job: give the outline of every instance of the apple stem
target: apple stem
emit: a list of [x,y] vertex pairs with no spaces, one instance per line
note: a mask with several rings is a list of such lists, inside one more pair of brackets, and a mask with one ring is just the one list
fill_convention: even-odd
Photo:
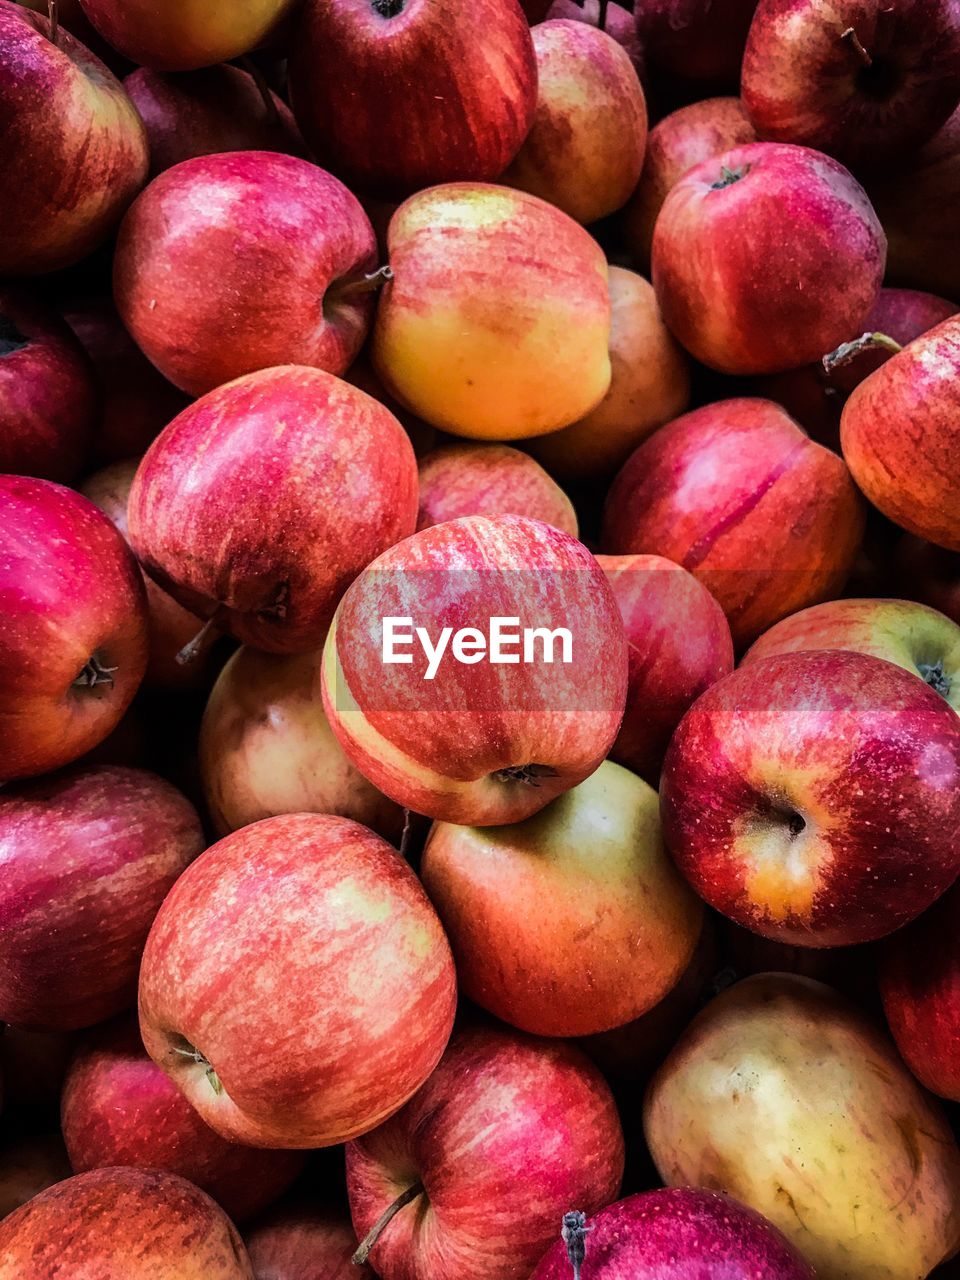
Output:
[[848,42],[862,62],[865,67],[870,67],[874,64],[871,56],[865,48],[857,35],[855,30],[852,26],[845,29],[840,35],[840,39]]
[[394,275],[392,268],[386,264],[374,272],[366,274],[362,277],[333,287],[331,291],[339,299],[345,296],[359,295],[377,291],[386,283],[392,280]]
[[74,688],[91,688],[103,685],[114,685],[113,675],[119,667],[104,667],[95,654],[87,662],[73,683]]
[[382,1232],[392,1219],[408,1204],[424,1193],[424,1186],[421,1180],[418,1180],[399,1195],[381,1215],[359,1245],[351,1260],[354,1265],[361,1266],[366,1263],[370,1252],[376,1243]]
[[399,850],[400,856],[405,859],[407,858],[408,850],[412,827],[412,816],[411,812],[408,808],[404,808],[404,821]]
[[50,26],[49,39],[57,47],[59,43],[59,23],[58,0],[47,0],[48,15]]
[[219,629],[216,614],[207,620],[199,631],[176,655],[176,663],[185,666],[194,661],[211,637]]
[[833,351],[822,358],[822,365],[827,374],[854,361],[863,352],[873,349],[884,349],[895,355],[904,349],[896,340],[881,332],[866,332],[856,339],[842,344]]
[[609,0],[599,0],[598,29],[602,31],[606,31],[606,26]]
[[280,125],[281,121],[276,101],[262,70],[253,58],[244,55],[239,61],[242,68],[248,73],[258,89],[270,122],[275,125]]

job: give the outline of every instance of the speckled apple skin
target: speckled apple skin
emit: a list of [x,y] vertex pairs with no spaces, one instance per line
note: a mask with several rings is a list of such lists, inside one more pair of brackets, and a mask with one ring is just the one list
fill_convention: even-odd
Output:
[[955,836],[960,817],[960,719],[933,688],[889,662],[857,652],[813,651],[768,657],[742,668],[710,688],[681,721],[668,751],[660,787],[666,842],[680,868],[705,900],[741,925],[776,941],[805,946],[841,946],[880,938],[917,916],[951,885],[960,870],[960,853]]
[[350,1260],[359,1245],[349,1219],[339,1211],[307,1208],[279,1208],[258,1220],[255,1226],[245,1234],[245,1241],[258,1280],[374,1280],[374,1273],[367,1265],[357,1266]]
[[542,521],[575,537],[579,534],[577,516],[570,499],[532,457],[507,445],[491,444],[455,443],[433,449],[419,463],[419,503],[418,530],[465,516],[519,515]]
[[483,1028],[459,1030],[431,1079],[395,1118],[347,1146],[347,1178],[352,1220],[361,1239],[388,1205],[419,1177],[426,1193],[397,1214],[371,1252],[370,1262],[382,1280],[524,1280],[558,1230],[563,1213],[573,1204],[592,1214],[617,1196],[623,1172],[623,1139],[619,1118],[608,1085],[580,1051],[562,1042],[543,1041],[500,1030]]

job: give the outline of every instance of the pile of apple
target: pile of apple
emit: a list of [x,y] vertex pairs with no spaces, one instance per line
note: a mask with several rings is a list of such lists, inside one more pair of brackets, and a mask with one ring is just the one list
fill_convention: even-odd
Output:
[[923,1280],[960,1253],[960,723],[960,3],[956,0],[436,0],[0,0],[0,1280]]

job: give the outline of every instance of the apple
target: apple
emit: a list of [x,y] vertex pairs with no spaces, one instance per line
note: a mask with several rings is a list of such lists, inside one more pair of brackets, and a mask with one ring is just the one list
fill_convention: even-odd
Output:
[[318,159],[355,189],[396,198],[442,182],[495,180],[515,155],[532,123],[537,93],[537,71],[530,31],[517,0],[474,0],[468,7],[450,6],[442,0],[372,0],[344,5],[336,0],[305,0],[290,49],[290,88],[297,123]]
[[542,22],[546,17],[552,0],[520,0],[521,7],[530,25]]
[[576,21],[600,28],[602,16],[604,30],[625,48],[641,80],[644,74],[644,55],[642,45],[639,39],[633,14],[630,9],[611,0],[602,14],[600,0],[553,0],[543,18],[550,20],[562,19]]
[[625,715],[610,756],[656,785],[670,738],[686,711],[706,689],[733,670],[734,654],[730,627],[718,602],[700,582],[678,564],[656,555],[601,556],[597,557],[617,598],[628,641],[629,678]]
[[0,894],[0,1019],[33,1030],[70,1030],[91,1026],[128,1008],[135,996],[140,956],[153,918],[174,881],[205,846],[199,819],[191,804],[166,781],[145,771],[113,766],[80,769],[0,792],[0,855],[6,870]]
[[406,434],[388,411],[365,394],[319,369],[288,366],[248,375],[211,392],[184,411],[159,436],[140,463],[128,498],[129,542],[148,573],[182,605],[242,641],[273,652],[304,652],[321,644],[340,595],[370,560],[415,529],[417,506],[416,460]]
[[506,1023],[536,1035],[571,1037],[600,1032],[630,1021],[651,1009],[674,987],[690,961],[702,926],[703,908],[677,874],[663,848],[656,791],[633,774],[608,760],[589,778],[522,823],[486,828],[435,823],[429,835],[421,864],[421,879],[451,941],[461,993]]
[[303,144],[288,106],[264,84],[262,89],[247,71],[224,63],[201,70],[173,75],[140,67],[125,78],[124,86],[145,125],[149,145],[152,177],[187,159],[217,153],[248,150],[303,154]]
[[196,157],[160,174],[134,204],[121,225],[114,262],[114,293],[120,316],[140,348],[165,377],[191,395],[203,394],[238,376],[286,363],[313,366],[335,374],[343,373],[359,351],[370,323],[377,266],[374,232],[357,199],[334,177],[301,158],[260,150]]
[[99,409],[97,384],[90,361],[64,322],[45,306],[16,290],[0,288],[0,472],[30,475],[66,483],[75,479],[85,462]]
[[742,145],[698,164],[678,180],[667,195],[655,225],[652,252],[653,281],[665,321],[679,341],[700,361],[725,374],[776,373],[812,362],[861,329],[879,293],[887,251],[884,233],[863,188],[840,163],[808,148],[765,142]]
[[381,555],[344,594],[326,642],[321,673],[325,713],[350,760],[385,794],[418,814],[463,825],[497,825],[522,821],[592,774],[612,747],[623,713],[627,673],[626,641],[615,598],[592,554],[572,537],[536,520],[506,515],[498,518],[466,517],[424,530]]
[[328,815],[301,814],[266,819],[225,837],[196,862],[167,896],[148,937],[140,975],[140,1022],[145,1048],[211,1128],[229,1141],[280,1148],[331,1146],[372,1128],[402,1106],[432,1072],[451,1032],[457,988],[449,947],[435,912],[410,867],[384,840],[356,822]]
[[559,431],[533,439],[524,445],[551,473],[572,484],[610,478],[644,439],[687,408],[690,398],[690,363],[664,324],[652,285],[637,274],[619,266],[609,267],[611,318],[609,351],[612,373],[609,389],[601,402],[579,421]]
[[213,1200],[190,1182],[169,1173],[129,1168],[99,1169],[68,1179],[41,1193],[0,1223],[0,1275],[23,1280],[48,1280],[58,1272],[82,1280],[120,1280],[195,1280],[254,1280],[254,1273],[237,1230]]
[[[654,1190],[631,1196],[601,1209],[586,1225],[584,1275],[593,1280],[657,1280],[668,1275],[671,1280],[815,1280],[813,1269],[779,1230],[759,1214],[727,1196],[693,1187]],[[564,1240],[557,1240],[544,1256],[530,1280],[569,1280],[571,1267]]]
[[[387,391],[374,370],[366,349],[343,375],[343,379],[380,402],[394,415],[404,428],[411,440],[416,456],[420,458],[438,446],[442,438],[437,430],[406,410]],[[391,215],[396,206],[391,206]]]
[[741,86],[744,103],[761,139],[805,145],[827,153],[856,168],[893,162],[923,144],[942,126],[960,102],[960,12],[951,0],[912,0],[892,8],[883,0],[852,0],[840,11],[826,0],[759,0],[744,51]]
[[429,1081],[396,1116],[347,1147],[347,1182],[353,1226],[362,1239],[399,1195],[406,1203],[372,1243],[372,1265],[382,1280],[428,1280],[442,1274],[449,1280],[500,1280],[527,1275],[557,1233],[562,1216],[572,1203],[591,1214],[614,1199],[620,1187],[624,1157],[623,1136],[614,1101],[602,1076],[577,1049],[564,1043],[538,1040],[490,1027],[459,1030]]
[[823,1280],[897,1280],[926,1275],[955,1250],[960,1228],[960,1154],[941,1109],[913,1082],[887,1038],[851,1004],[821,983],[790,975],[767,974],[741,981],[711,1002],[689,1027],[647,1090],[644,1133],[660,1175],[669,1186],[693,1184],[728,1193],[765,1216],[802,1252]]
[[350,1260],[358,1245],[350,1220],[336,1211],[311,1208],[278,1208],[259,1220],[245,1236],[245,1242],[258,1280],[374,1280],[374,1274],[368,1266],[356,1266]]
[[449,184],[416,194],[399,207],[390,224],[388,242],[393,277],[381,294],[373,336],[373,364],[387,391],[426,422],[457,435],[494,440],[511,440],[543,434],[574,422],[596,406],[609,388],[611,372],[608,350],[610,311],[606,262],[598,243],[580,226],[555,207],[527,193],[487,184]]
[[916,339],[859,385],[846,402],[841,419],[841,447],[856,483],[874,505],[903,529],[949,550],[960,551],[960,507],[955,500],[960,478],[960,462],[953,447],[953,434],[960,398],[957,381],[960,364],[960,316],[955,316]]
[[650,68],[669,80],[677,78],[695,83],[700,94],[704,85],[733,90],[739,83],[742,54],[756,5],[756,0],[717,0],[709,4],[699,0],[645,0],[635,8],[637,32]]
[[568,497],[533,458],[507,445],[468,443],[455,443],[437,448],[424,455],[419,465],[419,500],[418,531],[463,516],[523,515],[539,520],[576,537],[579,530],[576,512]]
[[0,0],[0,45],[5,50],[0,78],[0,116],[6,121],[0,141],[0,167],[5,175],[0,203],[0,276],[41,274],[70,266],[87,256],[105,240],[146,179],[148,159],[145,131],[136,111],[119,82],[101,61],[63,28],[53,33],[48,18],[7,0]]
[[503,181],[545,199],[583,224],[591,223],[623,207],[637,183],[643,163],[647,136],[647,112],[643,89],[627,52],[612,36],[580,21],[550,20],[536,26],[532,34],[537,61],[538,90],[536,112],[529,132],[503,176]]
[[71,1167],[60,1135],[24,1136],[7,1142],[0,1149],[0,1219],[5,1218],[41,1192],[71,1176]]
[[671,742],[660,783],[665,840],[679,868],[706,902],[754,933],[793,945],[827,947],[877,940],[916,917],[950,886],[960,870],[960,852],[952,835],[960,815],[960,718],[936,690],[892,663],[859,652],[822,650],[780,654],[751,662],[707,690],[684,717]]
[[147,661],[146,610],[143,584],[133,555],[110,521],[89,500],[52,482],[31,478],[0,475],[0,590],[4,616],[0,636],[0,782],[40,774],[71,762],[100,743],[120,721],[140,683]]
[[739,398],[709,405],[686,414],[659,430],[633,453],[608,492],[600,547],[608,554],[656,554],[675,561],[689,571],[716,597],[728,617],[736,646],[743,647],[778,619],[808,605],[838,595],[852,567],[865,529],[863,505],[842,459],[810,439],[781,408],[766,400]]
[[654,226],[667,195],[679,179],[696,165],[733,148],[756,141],[756,133],[738,97],[729,96],[706,99],[681,107],[662,118],[649,133],[643,167],[638,184],[623,212],[623,229],[627,247],[635,263],[645,270],[649,269]]
[[907,598],[916,600],[936,609],[960,626],[960,554],[948,551],[905,533],[895,550],[895,577],[898,587]]
[[200,764],[208,813],[219,836],[262,819],[289,813],[314,812],[335,814],[364,824],[393,842],[399,839],[403,824],[402,810],[373,787],[348,760],[331,729],[316,691],[322,651],[282,657],[242,646],[226,663],[209,697],[199,733]]

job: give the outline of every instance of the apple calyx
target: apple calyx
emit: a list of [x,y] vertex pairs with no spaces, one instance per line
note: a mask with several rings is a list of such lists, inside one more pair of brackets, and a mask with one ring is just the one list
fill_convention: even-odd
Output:
[[732,185],[746,176],[750,169],[750,165],[746,165],[733,169],[723,165],[721,168],[721,174],[720,179],[710,185],[710,190],[720,190]]
[[573,1273],[573,1280],[581,1280],[581,1271],[586,1255],[586,1236],[595,1228],[586,1226],[586,1216],[582,1211],[574,1210],[564,1214],[561,1227],[561,1239],[564,1244]]
[[873,59],[861,42],[858,37],[854,27],[850,26],[842,31],[839,38],[847,43],[854,51],[862,63],[864,67],[873,67]]
[[422,1181],[418,1179],[395,1199],[381,1215],[374,1224],[352,1256],[351,1261],[354,1265],[361,1266],[366,1263],[371,1250],[390,1221],[408,1204],[424,1193],[424,1186]]
[[372,6],[375,12],[382,18],[389,19],[397,16],[403,11],[405,0],[371,0]]
[[223,1091],[223,1086],[215,1070],[202,1053],[192,1045],[187,1047],[174,1047],[173,1052],[181,1056],[186,1057],[198,1064],[205,1066],[205,1077],[216,1095],[220,1096]]
[[73,687],[86,689],[104,685],[114,685],[113,675],[119,667],[105,667],[96,655],[92,655],[73,682]]
[[509,766],[494,772],[491,776],[497,781],[507,783],[515,782],[534,787],[539,787],[540,779],[558,776],[556,770],[549,766],[533,763],[525,765]]
[[953,683],[944,671],[942,658],[935,663],[917,663],[917,669],[922,679],[939,694],[945,698],[949,696]]
[[903,346],[887,335],[877,332],[866,332],[856,339],[842,344],[822,358],[822,365],[827,374],[831,374],[834,370],[853,362],[862,352],[873,349],[883,349],[895,354],[903,350]]
[[8,317],[0,313],[0,357],[16,352],[29,344],[29,339],[20,331],[15,323]]

